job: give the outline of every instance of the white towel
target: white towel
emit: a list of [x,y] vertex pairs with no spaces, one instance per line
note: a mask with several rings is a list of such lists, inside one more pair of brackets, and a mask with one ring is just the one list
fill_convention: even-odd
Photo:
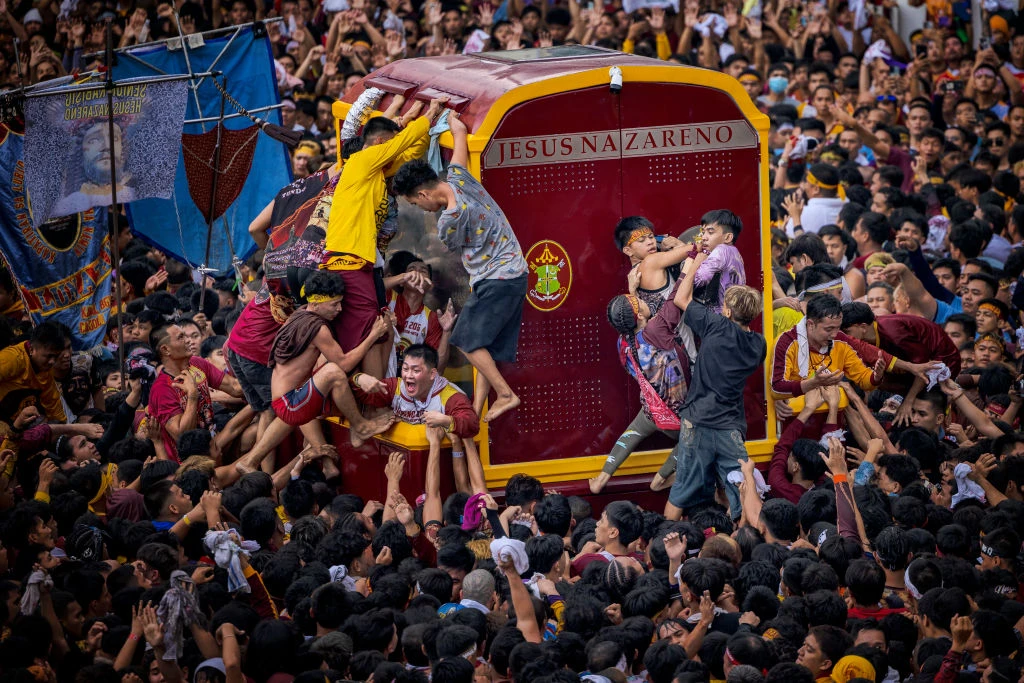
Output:
[[346,565],[334,565],[329,568],[330,577],[332,582],[340,582],[346,590],[357,593],[356,582],[355,578],[349,575]]
[[891,50],[884,40],[877,40],[868,47],[863,56],[864,62],[869,64],[875,60],[880,58],[887,61],[892,59],[892,55]]
[[951,378],[951,370],[943,363],[941,363],[937,366],[925,372],[928,379],[926,390],[930,390],[937,384]]
[[527,572],[529,567],[529,561],[525,549],[525,543],[509,537],[502,537],[504,538],[494,539],[490,544],[492,556],[496,564],[500,565],[510,559],[513,561],[516,570],[521,576]]
[[[760,471],[755,469],[753,475],[758,495],[763,500],[765,494],[771,490],[771,486],[767,485]],[[737,470],[730,472],[727,476],[727,481],[735,486],[739,486],[743,481],[743,473]]]
[[723,37],[728,29],[728,22],[722,15],[714,13],[708,13],[703,16],[695,26],[695,30],[703,37],[708,37],[712,31],[720,38]]
[[833,430],[833,431],[823,434],[819,441],[820,445],[824,447],[827,452],[830,448],[830,444],[829,439],[834,438],[841,442],[845,442],[845,434],[843,430]]
[[44,585],[52,588],[54,584],[52,579],[48,573],[42,570],[35,570],[30,575],[28,579],[24,594],[20,603],[20,613],[24,615],[30,615],[34,614],[38,606],[41,594],[40,587]]
[[975,498],[982,502],[986,502],[986,497],[983,489],[979,484],[968,478],[973,470],[972,464],[966,463],[959,463],[954,469],[954,477],[957,484],[957,492],[952,495],[952,506],[954,507],[961,501],[970,498]]
[[254,541],[243,541],[239,544],[233,532],[209,530],[204,537],[204,543],[211,552],[218,567],[225,569],[228,574],[228,589],[231,593],[238,591],[245,593],[251,592],[248,582],[242,569],[239,557],[243,553],[246,557],[260,549],[260,545]]

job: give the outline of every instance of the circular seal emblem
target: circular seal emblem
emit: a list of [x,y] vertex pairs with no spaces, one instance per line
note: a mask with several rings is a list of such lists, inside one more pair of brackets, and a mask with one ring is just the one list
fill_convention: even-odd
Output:
[[572,266],[566,250],[558,243],[552,240],[541,240],[530,247],[525,256],[529,269],[527,300],[534,308],[543,312],[549,312],[561,306],[567,298],[572,282]]

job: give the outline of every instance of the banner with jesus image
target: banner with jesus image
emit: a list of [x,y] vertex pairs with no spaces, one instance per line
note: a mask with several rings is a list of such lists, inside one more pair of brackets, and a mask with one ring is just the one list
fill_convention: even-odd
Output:
[[26,181],[31,202],[33,226],[38,227],[50,218],[75,214],[91,208],[111,205],[111,163],[115,171],[118,203],[126,203],[143,198],[166,198],[172,195],[188,89],[184,80],[143,84],[129,78],[116,84],[113,99],[113,145],[110,141],[107,92],[103,87],[75,85],[57,89],[52,93],[28,98],[25,105],[26,123],[25,147]]

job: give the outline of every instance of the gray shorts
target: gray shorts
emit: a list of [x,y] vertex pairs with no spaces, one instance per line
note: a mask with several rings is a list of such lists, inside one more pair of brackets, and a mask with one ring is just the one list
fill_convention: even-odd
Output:
[[227,349],[226,354],[228,363],[234,375],[239,382],[246,402],[257,412],[263,412],[270,409],[272,400],[271,387],[272,370],[268,367],[237,354],[231,349]]

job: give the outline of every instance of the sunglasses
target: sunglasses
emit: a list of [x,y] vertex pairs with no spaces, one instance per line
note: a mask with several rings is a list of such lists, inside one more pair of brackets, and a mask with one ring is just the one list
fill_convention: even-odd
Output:
[[986,146],[1001,146],[1005,145],[1006,139],[1001,137],[996,138],[986,139]]
[[897,100],[896,96],[892,95],[880,95],[876,97],[876,102],[882,102],[895,103]]

